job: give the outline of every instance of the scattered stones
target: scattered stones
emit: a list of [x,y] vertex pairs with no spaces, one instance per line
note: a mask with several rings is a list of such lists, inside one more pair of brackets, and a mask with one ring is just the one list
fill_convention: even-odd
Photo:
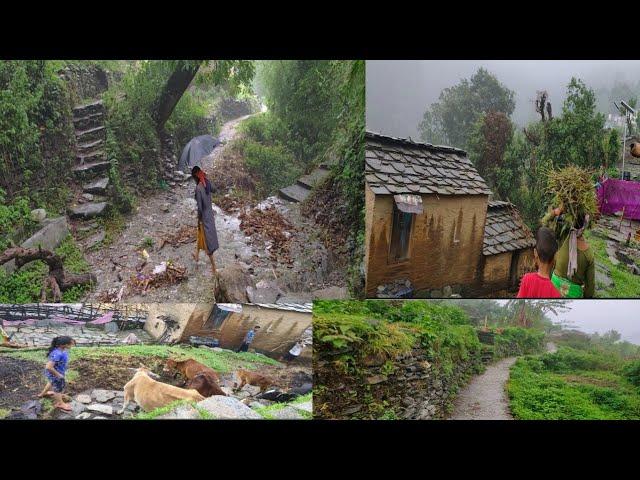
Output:
[[117,391],[98,389],[92,391],[92,398],[96,401],[102,403],[108,402],[116,397]]
[[414,288],[411,281],[408,279],[400,279],[377,287],[377,298],[411,298],[414,292]]
[[100,404],[91,404],[86,407],[87,410],[104,414],[109,416],[113,415],[113,407],[108,405]]
[[262,419],[261,415],[256,412],[236,398],[215,395],[197,403],[197,405],[208,412],[216,419]]
[[610,271],[604,266],[596,263],[595,277],[596,283],[600,285],[601,287],[606,289],[614,286],[614,282],[610,276]]
[[42,208],[38,208],[40,209],[35,209],[31,211],[31,219],[36,222],[40,223],[45,220],[47,213],[46,215],[46,210]]
[[310,413],[314,412],[313,411],[313,404],[311,400],[310,401],[302,403],[293,404],[292,406],[297,409],[300,410]]
[[166,414],[156,417],[159,419],[197,419],[201,418],[201,416],[197,409],[190,405],[181,405],[172,411]]
[[92,399],[90,395],[84,394],[80,394],[76,396],[75,400],[80,403],[85,404],[90,404],[92,401]]
[[75,417],[76,419],[85,420],[90,419],[91,417],[91,413],[87,412],[82,412],[84,413],[81,413]]
[[366,378],[366,383],[370,385],[374,385],[388,381],[388,377],[384,375],[374,375]]
[[268,412],[270,416],[276,419],[288,420],[292,420],[305,419],[305,416],[298,412],[297,409],[291,406],[287,406],[281,409]]

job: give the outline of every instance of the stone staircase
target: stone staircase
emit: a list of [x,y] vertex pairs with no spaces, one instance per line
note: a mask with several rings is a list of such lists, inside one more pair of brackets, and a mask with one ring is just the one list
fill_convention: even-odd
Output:
[[322,164],[310,173],[299,178],[296,183],[290,186],[282,188],[279,192],[279,196],[285,200],[292,202],[302,202],[308,197],[311,192],[311,190],[321,183],[330,173],[330,168],[327,164]]
[[79,219],[88,219],[102,215],[106,212],[108,205],[106,194],[109,183],[108,171],[110,166],[104,150],[106,137],[106,128],[104,124],[105,116],[105,111],[102,99],[90,103],[73,107],[73,119],[76,141],[76,161],[73,171],[76,178],[82,185],[82,193],[74,199],[73,203],[69,208],[69,217]]

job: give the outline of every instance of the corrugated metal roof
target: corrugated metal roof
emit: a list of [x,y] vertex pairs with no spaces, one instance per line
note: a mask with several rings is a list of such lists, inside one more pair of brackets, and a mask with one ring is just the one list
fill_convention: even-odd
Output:
[[256,303],[252,304],[250,303],[246,305],[257,306],[263,308],[274,309],[281,310],[294,311],[302,313],[312,313],[312,303],[299,304],[293,303],[282,303],[270,304]]

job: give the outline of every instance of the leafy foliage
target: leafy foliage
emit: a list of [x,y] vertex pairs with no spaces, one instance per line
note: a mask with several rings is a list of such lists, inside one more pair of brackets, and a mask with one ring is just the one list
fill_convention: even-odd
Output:
[[457,85],[444,89],[441,93],[438,101],[434,103],[425,111],[422,122],[418,126],[422,140],[436,144],[447,144],[466,149],[472,128],[485,113],[492,112],[503,112],[507,117],[511,115],[515,108],[514,92],[501,84],[495,76],[482,67],[469,79],[464,79]]
[[553,170],[558,170],[570,165],[591,171],[614,165],[620,153],[617,131],[604,129],[605,120],[604,115],[597,112],[594,92],[578,79],[573,78],[567,88],[567,96],[563,105],[562,114],[544,122],[535,123],[524,129],[524,133],[517,133],[505,153],[504,164],[506,168],[501,170],[497,177],[498,190],[503,197],[507,197],[518,206],[526,221],[530,226],[535,227],[546,210],[552,196],[546,189],[547,173]]
[[17,197],[29,198],[31,207],[44,206],[53,211],[62,209],[66,197],[65,180],[69,174],[71,162],[73,158],[70,148],[73,143],[72,137],[70,101],[62,80],[56,75],[55,62],[39,60],[2,60],[0,64],[0,186],[7,196],[2,202],[10,202]]
[[556,353],[537,356],[520,358],[512,368],[508,388],[512,413],[519,419],[640,419],[640,393],[637,388],[630,384],[619,374],[621,361],[614,356],[593,351],[580,351],[562,346]]
[[495,335],[494,353],[496,357],[501,357],[518,356],[526,354],[530,354],[540,352],[543,348],[545,335],[543,331],[530,328],[512,327],[506,327],[499,334]]

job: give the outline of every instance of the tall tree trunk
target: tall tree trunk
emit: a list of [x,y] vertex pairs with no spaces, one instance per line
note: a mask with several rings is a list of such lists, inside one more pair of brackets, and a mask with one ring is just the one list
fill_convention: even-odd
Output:
[[165,123],[171,115],[175,107],[195,76],[199,69],[199,64],[179,61],[164,87],[158,99],[157,106],[154,113],[154,118],[156,125],[157,131],[163,131]]

